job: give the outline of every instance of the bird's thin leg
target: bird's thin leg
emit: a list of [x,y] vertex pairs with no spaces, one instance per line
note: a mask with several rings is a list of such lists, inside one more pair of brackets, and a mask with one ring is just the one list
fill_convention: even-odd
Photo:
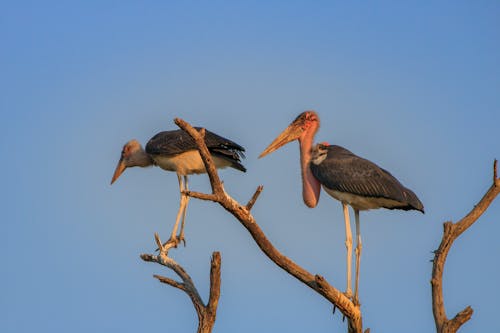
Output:
[[357,244],[355,249],[356,261],[355,283],[354,296],[354,302],[355,304],[359,304],[359,296],[358,292],[359,282],[360,260],[362,249],[362,245],[360,229],[359,210],[355,209],[354,210],[355,214],[356,232],[356,240]]
[[[185,247],[186,244],[184,236],[185,217],[186,217],[187,208],[189,201],[190,197],[186,195],[184,195],[185,199],[185,203],[183,208],[182,217],[181,227],[179,236],[179,240],[183,242]],[[184,177],[184,190],[187,191],[188,191],[188,177],[186,174]]]
[[346,237],[345,244],[347,251],[346,259],[347,265],[347,286],[345,294],[348,298],[352,298],[351,277],[351,273],[352,251],[352,234],[350,224],[349,213],[347,204],[342,203],[343,207],[345,226]]
[[170,239],[175,241],[178,242],[177,235],[177,231],[179,222],[182,215],[183,209],[185,202],[185,195],[182,193],[184,189],[184,186],[181,175],[177,174],[178,179],[179,183],[179,187],[181,195],[180,200],[180,204],[176,219],[176,221],[173,228]]

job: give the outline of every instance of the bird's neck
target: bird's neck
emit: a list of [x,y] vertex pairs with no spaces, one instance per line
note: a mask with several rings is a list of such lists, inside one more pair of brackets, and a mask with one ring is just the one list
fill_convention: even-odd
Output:
[[140,149],[134,152],[132,156],[131,155],[128,162],[128,166],[130,167],[137,166],[142,167],[146,167],[150,166],[154,164],[154,162],[150,155],[146,153],[146,151],[141,147]]
[[320,184],[318,180],[313,175],[309,165],[311,158],[311,149],[313,145],[313,141],[314,137],[317,127],[315,128],[311,128],[307,131],[299,138],[300,153],[301,161],[301,172],[303,188],[303,200],[306,205],[311,208],[314,208],[317,204],[319,200],[320,192]]

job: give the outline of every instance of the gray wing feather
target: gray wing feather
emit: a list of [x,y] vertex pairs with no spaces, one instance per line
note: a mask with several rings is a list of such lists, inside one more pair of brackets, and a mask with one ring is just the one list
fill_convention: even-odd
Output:
[[320,182],[325,187],[332,190],[368,197],[378,197],[385,198],[397,201],[407,205],[401,209],[415,209],[423,211],[423,205],[415,194],[410,190],[405,187],[393,176],[387,171],[368,160],[359,157],[343,147],[333,145],[327,147],[328,151],[327,156],[324,161],[317,165],[311,163],[310,167],[313,174]]
[[[191,137],[191,136],[182,130],[175,130],[169,131],[160,132],[150,139],[145,148],[147,153],[153,155],[173,156],[188,151],[197,149],[196,143]],[[242,158],[244,158],[244,147],[232,141],[207,130],[205,132],[205,143],[211,154],[225,159],[231,162],[233,167],[244,172],[247,169],[240,163]],[[194,127],[198,130],[202,129],[199,127]]]

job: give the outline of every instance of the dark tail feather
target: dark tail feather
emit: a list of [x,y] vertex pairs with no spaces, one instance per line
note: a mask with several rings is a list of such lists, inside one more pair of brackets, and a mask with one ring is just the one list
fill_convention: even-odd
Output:
[[419,199],[414,192],[408,189],[403,190],[403,195],[407,201],[409,209],[417,210],[423,213],[425,213],[424,211],[424,207],[422,203]]
[[246,168],[240,163],[238,162],[234,162],[233,160],[233,164],[232,162],[231,167],[241,171],[244,172],[246,172]]
[[242,152],[237,150],[232,150],[216,148],[217,149],[210,149],[211,154],[212,154],[219,157],[224,159],[230,162],[231,164],[230,166],[235,169],[239,170],[243,172],[246,172],[246,168],[239,162],[241,162],[241,158],[245,158]]

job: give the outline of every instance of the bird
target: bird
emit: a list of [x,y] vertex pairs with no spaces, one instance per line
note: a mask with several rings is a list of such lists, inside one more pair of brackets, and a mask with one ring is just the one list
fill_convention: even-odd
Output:
[[[259,156],[260,159],[288,143],[295,140],[299,141],[303,200],[306,206],[314,208],[319,200],[321,187],[332,197],[342,203],[346,231],[347,267],[347,284],[345,295],[359,305],[359,267],[362,248],[360,226],[359,211],[381,208],[407,210],[415,210],[424,213],[424,206],[415,193],[404,186],[390,173],[369,160],[360,157],[342,147],[324,142],[313,145],[314,138],[320,126],[320,120],[318,114],[314,111],[309,110],[301,113]],[[348,205],[354,210],[356,229],[356,276],[354,294],[353,298],[351,282],[352,234],[350,225]]]
[[[180,130],[163,131],[156,134],[148,141],[144,150],[139,142],[133,138],[124,145],[117,165],[111,180],[111,186],[126,169],[132,167],[142,167],[157,166],[164,170],[176,172],[178,180],[180,193],[180,204],[175,223],[169,240],[165,243],[172,242],[176,245],[183,240],[185,246],[184,228],[186,212],[189,198],[185,193],[188,189],[188,175],[206,173],[206,169],[197,149],[197,145],[192,137],[184,131]],[[238,144],[228,139],[206,130],[204,140],[216,167],[221,168],[230,167],[246,173],[246,169],[241,162],[244,157],[245,148]],[[177,232],[180,219],[182,221],[179,236]],[[195,127],[199,132],[202,127]]]

